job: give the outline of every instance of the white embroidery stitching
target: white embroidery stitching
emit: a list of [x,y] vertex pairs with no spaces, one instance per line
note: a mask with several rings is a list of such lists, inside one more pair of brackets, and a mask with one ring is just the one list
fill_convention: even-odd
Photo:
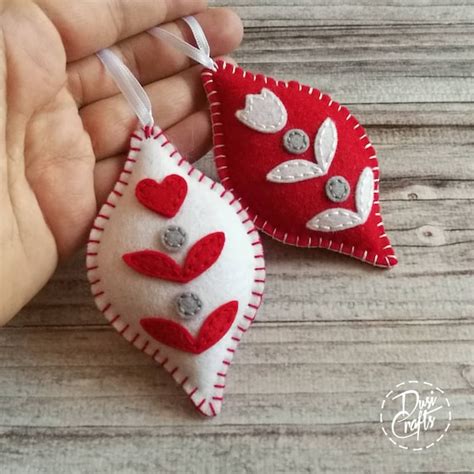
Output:
[[326,175],[334,158],[338,142],[338,137],[336,125],[332,119],[327,118],[320,127],[317,134],[315,142],[315,154],[317,163]]
[[267,180],[271,182],[280,183],[293,183],[322,176],[323,172],[319,166],[304,159],[296,159],[287,161],[275,168],[267,174]]
[[306,225],[310,230],[329,232],[335,232],[355,227],[364,224],[368,218],[373,205],[374,195],[374,177],[372,169],[366,166],[360,175],[356,190],[356,201],[357,213],[341,208],[329,209],[318,214],[309,221]]
[[373,204],[374,188],[374,176],[373,171],[370,167],[366,167],[362,172],[359,179],[356,190],[356,195],[355,197],[357,209],[360,216],[365,223],[370,213]]
[[[370,253],[365,262],[366,262],[382,268],[390,268],[397,264],[397,259],[394,253],[387,234],[384,232],[378,236],[387,244],[386,250],[390,249],[392,253],[387,255],[382,256],[375,254],[375,258],[371,262]],[[282,229],[271,224],[260,215],[255,213],[254,218],[255,225],[263,232],[276,240],[281,241]],[[307,236],[308,242],[307,247],[318,247],[336,251],[328,244],[328,240],[321,237],[318,239]],[[356,130],[361,127],[357,120],[346,108],[342,107],[341,111],[341,115]],[[344,244],[345,248],[340,253],[357,259],[362,260],[361,256],[357,254],[361,248]],[[310,88],[307,92],[309,97],[313,97],[315,101],[323,101],[327,96],[317,89]],[[220,66],[224,71],[228,67],[232,69],[232,75],[241,74],[241,69],[234,65],[230,65],[224,62]],[[209,93],[217,89],[213,80],[206,89],[209,97]],[[265,84],[276,83],[274,79],[263,75],[263,81]],[[377,165],[378,163],[377,157],[374,151],[369,157],[369,160],[374,160]],[[224,140],[224,133],[217,135],[217,142],[219,143]],[[226,155],[218,154],[214,158],[226,161]],[[213,73],[209,71],[204,71],[203,76],[213,77]],[[377,183],[374,187],[374,197],[379,194]],[[380,203],[377,198],[373,203],[380,209]],[[231,184],[227,184],[231,193],[235,191]],[[297,237],[297,233],[291,232],[290,237]],[[214,102],[210,99],[211,107]],[[213,119],[213,130],[215,121]],[[242,198],[238,198],[239,203]],[[377,219],[382,222],[381,218]]]
[[327,118],[323,123],[319,129],[316,137],[314,146],[317,165],[307,160],[297,159],[287,161],[277,166],[270,171],[266,177],[268,181],[282,184],[293,183],[315,178],[326,175],[334,158],[338,142],[338,137],[336,125],[332,119]]
[[357,226],[363,223],[360,216],[352,211],[340,208],[324,211],[312,219],[307,223],[307,227],[313,230],[324,231],[326,232],[343,230]]
[[237,119],[249,127],[257,131],[264,133],[276,133],[282,130],[286,125],[288,117],[286,109],[284,105],[278,97],[269,89],[263,88],[260,94],[247,94],[245,108],[236,112]]

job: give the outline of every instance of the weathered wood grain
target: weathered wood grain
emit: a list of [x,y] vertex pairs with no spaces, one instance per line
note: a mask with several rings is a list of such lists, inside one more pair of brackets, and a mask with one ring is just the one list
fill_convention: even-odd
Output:
[[380,1],[366,0],[355,2],[348,2],[344,0],[298,0],[290,3],[285,0],[261,0],[257,3],[246,0],[227,0],[210,2],[219,5],[226,5],[237,9],[247,25],[265,28],[277,25],[287,26],[318,25],[328,26],[363,27],[367,25],[374,25],[380,27],[399,25],[409,25],[414,26],[455,24],[462,25],[471,25],[474,19],[474,13],[471,0],[451,0],[447,2],[443,0],[406,0]]
[[[332,94],[339,101],[348,105],[366,128],[378,151],[382,175],[381,198],[385,223],[401,261],[392,271],[382,271],[325,251],[295,249],[264,239],[269,274],[266,302],[252,330],[246,335],[230,372],[223,413],[214,420],[204,420],[195,413],[184,395],[157,365],[116,335],[96,310],[90,297],[81,254],[60,269],[45,289],[0,334],[0,473],[152,472],[241,473],[472,471],[474,467],[474,4],[471,0],[361,0],[298,0],[290,3],[279,0],[211,2],[233,6],[245,20],[246,38],[235,58],[245,67],[285,79],[295,78]],[[454,421],[448,435],[428,453],[406,453],[390,445],[381,432],[378,417],[381,399],[396,383],[415,378],[432,382],[446,390],[452,405]],[[199,165],[213,176],[213,165],[207,158]]]
[[[409,376],[428,379],[440,384],[447,390],[459,419],[468,419],[474,408],[474,371],[470,366],[474,353],[474,325],[470,322],[455,322],[396,324],[377,321],[364,324],[346,323],[342,332],[340,323],[309,324],[266,321],[258,324],[245,340],[230,376],[225,410],[212,425],[246,424],[250,418],[254,424],[274,423],[295,424],[334,424],[376,421],[382,396],[395,381],[406,377],[407,366],[411,366]],[[0,359],[5,362],[0,369],[0,379],[4,380],[0,404],[4,425],[17,426],[26,418],[31,426],[118,426],[202,425],[203,420],[195,414],[186,397],[156,365],[106,328],[58,328],[30,330],[26,339],[21,329],[9,329],[1,335]]]
[[[438,471],[465,471],[473,454],[473,423],[461,420],[438,449],[414,456],[401,451],[396,451],[380,436],[378,424],[357,423],[340,426],[309,425],[296,427],[283,424],[243,426],[235,425],[216,428],[210,423],[192,429],[171,427],[149,428],[144,427],[126,428],[21,428],[16,431],[4,428],[0,432],[0,446],[8,463],[9,469],[3,472],[41,473],[66,472],[90,473],[86,465],[94,465],[95,472],[124,472],[128,473],[147,472],[172,473],[198,472],[215,473],[229,472],[240,473],[256,472],[263,473],[319,472],[429,472],[435,466]],[[451,456],[453,451],[459,452],[458,456]]]

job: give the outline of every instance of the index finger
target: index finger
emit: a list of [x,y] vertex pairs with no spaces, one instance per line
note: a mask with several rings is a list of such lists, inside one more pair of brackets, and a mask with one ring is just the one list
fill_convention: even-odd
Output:
[[195,14],[206,9],[208,0],[91,0],[87,1],[65,0],[36,0],[38,4],[56,27],[62,39],[66,52],[68,62],[80,59],[112,45],[118,41],[135,35],[161,23],[172,21],[183,16]]

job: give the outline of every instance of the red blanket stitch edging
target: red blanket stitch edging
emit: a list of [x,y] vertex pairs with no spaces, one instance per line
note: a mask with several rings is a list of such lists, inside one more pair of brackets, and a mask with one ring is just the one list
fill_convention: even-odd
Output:
[[[222,198],[226,199],[228,203],[240,217],[244,226],[248,229],[247,233],[253,241],[255,263],[254,274],[254,284],[252,290],[252,297],[241,321],[237,326],[231,337],[231,344],[227,349],[227,354],[216,374],[215,391],[210,398],[204,397],[197,386],[189,384],[189,375],[184,372],[162,353],[167,352],[165,348],[152,348],[156,343],[153,339],[149,339],[128,331],[129,327],[114,310],[113,303],[108,301],[107,296],[100,287],[100,271],[97,255],[88,255],[86,259],[86,267],[93,294],[102,293],[94,299],[97,306],[112,326],[126,339],[136,347],[151,357],[165,369],[185,391],[198,411],[202,414],[208,416],[215,416],[220,412],[222,405],[226,376],[236,348],[241,339],[241,335],[246,332],[255,318],[258,309],[261,304],[265,278],[265,269],[263,257],[263,249],[256,229],[249,220],[249,216],[236,197],[230,192],[195,168],[185,160],[166,138],[163,132],[157,127],[146,127],[137,131],[131,135],[131,148],[122,173],[95,220],[87,246],[87,253],[97,254],[100,243],[100,238],[107,221],[104,216],[109,217],[121,196],[124,186],[128,185],[134,163],[136,164],[143,140],[157,140],[161,146],[170,148],[170,156],[176,161],[178,166],[183,167],[187,174],[202,183],[206,184]],[[199,177],[194,178],[197,173]]]

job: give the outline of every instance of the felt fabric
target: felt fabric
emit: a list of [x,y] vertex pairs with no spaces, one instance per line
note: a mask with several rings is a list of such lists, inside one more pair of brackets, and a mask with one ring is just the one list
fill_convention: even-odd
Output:
[[[234,195],[190,165],[166,138],[162,131],[156,128],[138,130],[132,137],[131,148],[123,172],[96,219],[90,235],[87,253],[88,276],[96,303],[107,319],[122,336],[161,364],[184,390],[201,413],[212,416],[221,410],[227,371],[241,337],[253,321],[262,299],[265,280],[265,270],[262,247],[258,233],[246,211]],[[161,236],[171,226],[180,227],[186,234],[185,244],[170,256]],[[200,310],[185,319],[177,307],[177,301],[186,294],[194,294]],[[170,175],[178,183],[186,182],[186,193],[180,205],[171,206],[174,216],[163,210],[162,202],[169,202],[169,196],[184,195],[182,184],[168,188]],[[124,255],[142,255],[141,251],[149,254],[137,265],[129,265]],[[165,186],[167,191],[157,199],[148,199],[157,189],[161,192]],[[158,254],[163,261],[147,267]],[[163,273],[168,262],[171,269],[169,276]],[[144,190],[142,182],[148,183],[144,193],[137,193],[136,189]]]
[[238,301],[231,301],[218,308],[209,315],[203,323],[196,337],[195,337],[183,326],[172,320],[161,318],[144,318],[140,320],[140,324],[148,334],[158,341],[182,351],[199,354],[208,349],[220,340],[228,331],[235,319],[238,309]]
[[[361,226],[366,222],[369,216],[373,205],[374,185],[374,178],[372,169],[369,167],[365,167],[359,178],[357,185],[355,198],[356,212],[342,208],[331,208],[321,212],[311,219],[306,226],[310,229],[325,232],[334,232]],[[326,196],[328,190],[326,185]],[[330,200],[334,202],[329,195]]]
[[178,250],[184,246],[187,239],[187,235],[185,231],[181,228],[177,226],[168,226],[162,233],[161,237],[162,243],[166,246],[167,250],[173,252]]
[[137,184],[135,192],[137,198],[144,206],[165,217],[174,217],[182,206],[187,193],[187,183],[180,175],[170,175],[165,178],[162,183],[158,183],[152,179],[144,179]]
[[182,267],[172,258],[165,253],[153,250],[144,250],[128,253],[123,256],[125,263],[139,273],[154,278],[159,278],[182,283],[187,283],[198,277],[215,263],[222,251],[225,241],[225,236],[223,232],[216,232],[204,237],[194,244],[189,251],[184,262]]
[[[347,109],[316,89],[293,82],[283,82],[261,75],[255,75],[236,66],[218,60],[216,71],[205,70],[202,75],[203,83],[209,99],[214,137],[214,158],[222,184],[237,195],[259,229],[281,242],[302,247],[322,247],[353,257],[374,265],[387,268],[395,265],[397,261],[382,222],[379,200],[379,167],[375,151],[363,128]],[[304,131],[314,144],[303,153],[296,155],[285,148],[284,137],[292,129]],[[346,180],[351,191],[345,202],[335,202],[326,194],[326,184],[333,176],[341,176]],[[356,190],[366,168],[370,169],[373,179],[372,196],[356,203]],[[338,223],[342,227],[314,226],[315,219],[332,215],[337,211]],[[269,129],[278,116],[285,116],[284,126]],[[285,110],[278,115],[275,99],[267,100],[272,95],[277,97]],[[251,125],[241,118],[245,112],[252,120]],[[257,119],[265,128],[265,134],[258,130]],[[268,116],[263,113],[267,110],[273,110]],[[370,189],[367,184],[358,188]],[[248,108],[249,98],[253,109]]]
[[245,109],[236,111],[236,118],[247,126],[261,133],[274,133],[283,129],[287,122],[287,112],[285,107],[277,96],[269,89],[263,88],[259,94],[249,94],[246,96]]

